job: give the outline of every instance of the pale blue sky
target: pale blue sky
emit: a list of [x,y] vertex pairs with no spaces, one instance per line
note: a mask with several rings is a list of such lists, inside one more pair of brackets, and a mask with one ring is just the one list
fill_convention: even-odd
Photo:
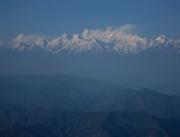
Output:
[[139,32],[144,35],[153,37],[162,33],[170,37],[180,37],[180,8],[180,0],[0,0],[0,39],[6,39],[11,38],[20,33],[31,34],[40,34],[52,36],[56,36],[66,32],[67,33],[77,33],[81,31],[85,28],[101,28],[109,26],[120,26],[126,24],[133,24],[138,26]]

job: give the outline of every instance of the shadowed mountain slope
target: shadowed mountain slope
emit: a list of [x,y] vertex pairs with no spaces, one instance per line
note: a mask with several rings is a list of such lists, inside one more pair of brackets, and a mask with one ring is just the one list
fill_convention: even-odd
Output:
[[176,96],[172,96],[159,93],[152,90],[145,89],[141,90],[136,90],[123,88],[117,85],[97,80],[85,78],[64,76],[55,76],[33,75],[26,75],[22,76],[9,76],[0,78],[0,98],[1,102],[20,104],[26,106],[31,107],[54,108],[54,107],[63,109],[68,110],[80,110],[103,111],[126,110],[143,111],[149,114],[157,117],[172,118],[176,118],[180,119],[180,98]]

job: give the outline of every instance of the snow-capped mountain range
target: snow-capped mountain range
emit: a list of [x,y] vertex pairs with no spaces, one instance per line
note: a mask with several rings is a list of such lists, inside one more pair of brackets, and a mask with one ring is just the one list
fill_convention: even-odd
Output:
[[88,29],[84,29],[82,33],[80,34],[73,34],[70,36],[66,34],[66,33],[60,36],[55,38],[51,38],[46,36],[40,35],[30,35],[20,34],[15,37],[11,42],[9,47],[20,51],[28,50],[29,51],[38,49],[45,50],[51,53],[60,53],[64,52],[69,53],[92,52],[109,52],[111,51],[119,53],[135,53],[154,47],[158,47],[163,46],[168,47],[179,50],[180,48],[180,39],[170,39],[163,35],[161,35],[155,38],[149,38],[138,35],[134,30],[135,27],[132,25],[124,25],[126,26],[118,27],[119,28],[108,27],[105,29],[93,29],[95,30]]

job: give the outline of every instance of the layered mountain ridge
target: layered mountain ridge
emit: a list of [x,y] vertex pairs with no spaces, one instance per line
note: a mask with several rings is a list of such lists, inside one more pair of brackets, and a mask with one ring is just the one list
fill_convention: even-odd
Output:
[[73,77],[61,76],[54,76],[32,75],[28,76],[18,76],[0,77],[0,89],[1,93],[0,98],[3,102],[19,104],[23,105],[27,107],[37,107],[50,108],[55,107],[67,110],[76,110],[107,111],[124,110],[139,111],[143,111],[149,114],[153,115],[157,117],[172,118],[180,118],[180,100],[178,96],[171,95],[167,95],[150,90],[146,89],[140,90],[135,90],[121,87],[118,85],[96,80],[92,79],[84,78]]
[[180,97],[172,95],[168,95],[160,93],[159,92],[147,89],[137,90],[125,88],[115,84],[89,78],[81,77],[76,77],[61,75],[16,75],[12,76],[0,76],[0,136],[7,137],[77,137],[137,137],[179,137],[180,119]]

